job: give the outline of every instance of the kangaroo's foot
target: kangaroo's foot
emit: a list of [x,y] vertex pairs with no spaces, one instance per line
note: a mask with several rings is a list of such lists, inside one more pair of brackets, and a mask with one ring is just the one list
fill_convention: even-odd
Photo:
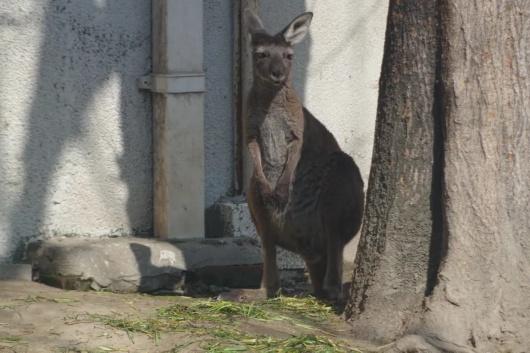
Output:
[[316,298],[323,299],[327,296],[324,289],[324,278],[326,271],[326,261],[325,256],[319,260],[313,262],[306,260],[306,264],[310,277],[313,293],[312,293]]
[[339,302],[343,300],[342,283],[342,277],[343,245],[340,239],[340,237],[336,236],[337,232],[330,232],[328,237],[327,248],[327,266],[324,281],[324,289],[328,299],[335,302]]
[[325,284],[324,286],[325,298],[331,301],[336,302],[342,302],[344,297],[342,289],[342,285],[343,284],[339,283],[337,284]]

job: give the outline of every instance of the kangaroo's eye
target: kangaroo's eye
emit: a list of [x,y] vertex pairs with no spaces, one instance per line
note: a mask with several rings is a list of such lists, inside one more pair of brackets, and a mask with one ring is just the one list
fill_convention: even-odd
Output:
[[286,59],[291,60],[293,59],[293,54],[291,53],[286,53],[284,56]]
[[270,54],[267,52],[256,52],[255,55],[258,59],[261,59],[269,57]]

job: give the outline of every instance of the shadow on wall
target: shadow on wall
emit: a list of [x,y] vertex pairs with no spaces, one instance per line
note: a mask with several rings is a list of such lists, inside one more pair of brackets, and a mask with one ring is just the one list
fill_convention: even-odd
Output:
[[[115,221],[119,224],[98,224],[98,229],[124,228],[121,232],[126,232],[131,228],[135,231],[150,231],[152,226],[151,213],[151,139],[150,94],[137,92],[135,78],[150,70],[150,1],[144,0],[82,1],[54,0],[44,3],[42,36],[38,72],[26,129],[26,140],[22,157],[24,170],[22,194],[11,212],[8,242],[15,249],[14,260],[20,260],[26,240],[41,235],[53,235],[53,226],[47,216],[56,213],[55,207],[65,210],[72,209],[82,215],[91,215],[90,210],[82,209],[74,202],[76,197],[80,200],[99,192],[98,198],[107,212],[121,206],[107,200],[113,196],[111,172],[106,168],[118,164],[119,177],[127,189],[126,217]],[[61,175],[70,205],[60,205],[64,201],[56,198],[54,184],[57,175]],[[105,133],[104,115],[110,119],[118,115],[120,134]],[[75,146],[80,160],[62,160],[63,155],[67,146]],[[100,90],[116,81],[118,88],[111,91],[120,97],[101,97]],[[118,150],[117,160],[104,161],[101,151]],[[88,170],[92,177],[90,183],[85,184],[78,182],[84,170]],[[99,220],[80,219],[86,229]],[[107,107],[118,100],[118,107]],[[101,121],[93,121],[96,113]],[[86,169],[77,167],[86,163]]]

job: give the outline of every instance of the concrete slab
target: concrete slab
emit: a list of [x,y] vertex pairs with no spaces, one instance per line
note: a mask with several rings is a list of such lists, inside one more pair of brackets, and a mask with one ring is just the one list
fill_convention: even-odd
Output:
[[[56,238],[32,243],[28,247],[27,257],[33,265],[35,274],[39,281],[62,288],[84,290],[92,289],[99,290],[103,289],[118,292],[142,292],[165,291],[187,293],[193,283],[201,282],[210,285],[229,287],[259,287],[262,267],[261,248],[258,240],[251,238],[230,238],[208,239],[169,242],[152,239],[127,237],[97,239],[96,238]],[[287,267],[286,263],[280,262],[280,267]]]

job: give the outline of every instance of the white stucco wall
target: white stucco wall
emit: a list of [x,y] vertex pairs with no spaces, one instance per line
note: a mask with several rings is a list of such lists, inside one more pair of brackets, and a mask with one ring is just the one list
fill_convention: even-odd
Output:
[[303,98],[304,105],[334,134],[342,148],[355,159],[360,168],[366,185],[371,161],[378,92],[378,83],[382,59],[388,0],[367,0],[363,1],[341,0],[328,1],[308,0],[262,0],[260,14],[267,29],[274,33],[282,29],[296,16],[306,10],[314,13],[309,36],[296,47],[294,79],[298,92]]
[[[79,234],[95,236],[114,234],[149,233],[152,228],[152,194],[151,101],[150,92],[137,90],[135,79],[151,71],[151,0],[13,0],[0,2],[0,165],[0,263],[10,260],[26,239],[38,236],[71,235]],[[382,56],[387,0],[352,1],[348,0],[323,1],[311,0],[261,0],[261,15],[268,28],[280,31],[294,16],[306,10],[315,13],[309,37],[296,48],[295,83],[307,107],[334,133],[342,147],[355,158],[361,169],[366,183],[370,164],[377,97],[377,84]],[[206,208],[231,191],[233,176],[233,130],[232,51],[232,2],[228,0],[204,0],[204,61],[207,91],[205,98],[205,188]]]
[[151,71],[151,0],[18,0],[0,2],[0,153],[0,263],[11,259],[15,250],[20,250],[21,240],[41,235],[72,234],[94,235],[140,233],[149,232],[152,226],[151,115],[150,94],[136,89],[136,78]]

